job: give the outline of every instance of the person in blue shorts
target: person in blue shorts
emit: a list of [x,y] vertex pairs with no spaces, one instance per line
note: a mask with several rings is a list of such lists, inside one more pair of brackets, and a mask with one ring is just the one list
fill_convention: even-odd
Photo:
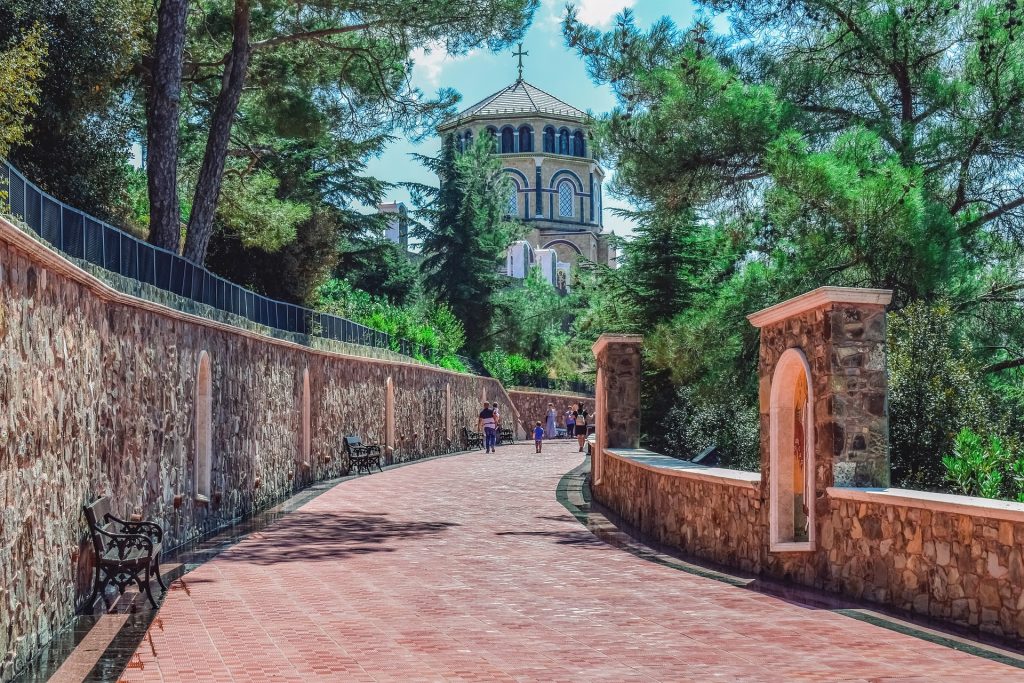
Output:
[[536,453],[541,453],[543,441],[545,437],[545,430],[541,422],[537,421],[535,426],[534,433],[535,445]]

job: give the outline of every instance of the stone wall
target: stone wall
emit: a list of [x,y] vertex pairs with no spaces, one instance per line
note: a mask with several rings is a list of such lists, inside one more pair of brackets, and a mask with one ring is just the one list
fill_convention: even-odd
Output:
[[897,489],[865,489],[830,487],[823,501],[817,548],[807,553],[770,553],[765,499],[758,474],[701,467],[643,451],[605,451],[602,484],[592,487],[595,498],[649,538],[718,564],[953,622],[962,626],[1024,642],[1024,504]]
[[[395,391],[394,462],[452,451],[461,427],[475,425],[481,395],[512,403],[497,381],[414,364],[353,357],[271,338],[122,294],[65,260],[7,222],[0,219],[0,680],[6,680],[81,607],[90,590],[91,554],[81,507],[101,495],[111,496],[115,513],[157,519],[166,529],[165,548],[188,541],[269,504],[313,482],[349,472],[341,439],[347,434],[358,434],[369,443],[385,439],[385,387],[390,377]],[[194,420],[197,367],[203,351],[209,356],[212,373],[212,486],[209,502],[196,498]],[[309,371],[310,440],[307,460],[302,443],[303,375]]]
[[524,430],[524,438],[530,435],[537,420],[546,425],[546,415],[549,403],[553,403],[558,415],[557,426],[564,427],[564,413],[575,403],[583,402],[587,407],[588,411],[592,412],[594,408],[594,398],[585,395],[566,392],[560,392],[514,388],[507,391],[516,409],[520,425]]

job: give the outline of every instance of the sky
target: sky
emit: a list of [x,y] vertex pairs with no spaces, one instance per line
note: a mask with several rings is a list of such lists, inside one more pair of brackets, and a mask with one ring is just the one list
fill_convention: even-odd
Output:
[[[523,58],[525,80],[576,107],[597,114],[609,111],[616,104],[610,88],[596,85],[591,81],[580,58],[566,47],[561,33],[560,22],[565,10],[565,0],[542,0],[522,43],[529,55]],[[500,54],[478,51],[455,58],[437,50],[428,54],[421,51],[414,55],[413,83],[426,93],[433,94],[441,87],[453,88],[462,94],[461,110],[511,84],[517,78],[517,62],[511,50]],[[580,20],[597,28],[608,30],[613,24],[615,15],[628,7],[634,11],[638,26],[646,28],[662,16],[669,16],[683,27],[692,21],[695,9],[689,0],[576,0]],[[411,157],[411,153],[434,155],[439,151],[439,138],[429,137],[417,146],[402,138],[396,139],[380,157],[371,161],[368,170],[371,175],[393,183],[412,182],[435,184],[436,178]],[[625,219],[611,215],[610,208],[628,206],[621,199],[605,194],[605,229],[627,237],[633,228]],[[393,188],[387,200],[409,202],[409,194],[403,188]]]

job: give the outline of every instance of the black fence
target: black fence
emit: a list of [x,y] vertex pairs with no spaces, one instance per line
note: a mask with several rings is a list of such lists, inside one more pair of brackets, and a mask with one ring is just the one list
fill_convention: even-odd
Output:
[[524,377],[520,376],[515,378],[514,384],[526,387],[570,392],[592,396],[595,394],[595,384],[581,380],[564,380],[533,376],[529,377]]
[[[391,335],[344,318],[268,298],[222,278],[175,253],[155,246],[63,203],[42,191],[4,160],[0,159],[0,192],[6,192],[10,211],[53,247],[67,256],[84,260],[125,277],[130,278],[271,328],[297,334],[325,338],[347,343],[390,350],[406,356],[436,361],[434,349]],[[486,371],[478,361],[460,356],[461,362],[475,374],[487,375]]]

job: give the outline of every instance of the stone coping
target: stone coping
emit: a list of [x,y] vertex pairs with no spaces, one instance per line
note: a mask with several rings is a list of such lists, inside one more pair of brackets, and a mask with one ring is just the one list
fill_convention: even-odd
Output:
[[833,303],[868,304],[886,306],[891,300],[892,290],[861,288],[824,286],[748,315],[748,319],[752,325],[758,328],[781,321],[820,306]]
[[174,308],[166,304],[125,293],[78,265],[47,245],[33,233],[21,229],[4,215],[0,214],[0,239],[25,253],[38,264],[87,288],[102,301],[135,308],[176,320],[225,332],[271,345],[280,346],[319,356],[342,358],[383,365],[415,367],[435,373],[493,381],[504,391],[504,387],[496,380],[416,361],[412,358],[401,358],[366,356],[357,353],[311,346],[295,341],[269,335],[262,332]]
[[623,345],[630,345],[638,347],[642,345],[644,336],[640,335],[612,334],[602,334],[592,347],[592,351],[596,358],[609,343]]
[[722,468],[704,466],[642,449],[604,449],[605,454],[636,465],[642,468],[670,476],[676,476],[695,479],[732,486],[756,488],[760,486],[761,478],[760,473]]
[[829,496],[833,498],[880,504],[896,505],[969,516],[1015,522],[1024,522],[1024,503],[951,494],[892,488],[869,488],[829,487],[827,491]]
[[543,395],[562,396],[572,398],[579,398],[593,401],[596,397],[592,394],[577,393],[571,391],[519,386],[507,387],[506,391],[510,393],[515,392],[539,395]]

